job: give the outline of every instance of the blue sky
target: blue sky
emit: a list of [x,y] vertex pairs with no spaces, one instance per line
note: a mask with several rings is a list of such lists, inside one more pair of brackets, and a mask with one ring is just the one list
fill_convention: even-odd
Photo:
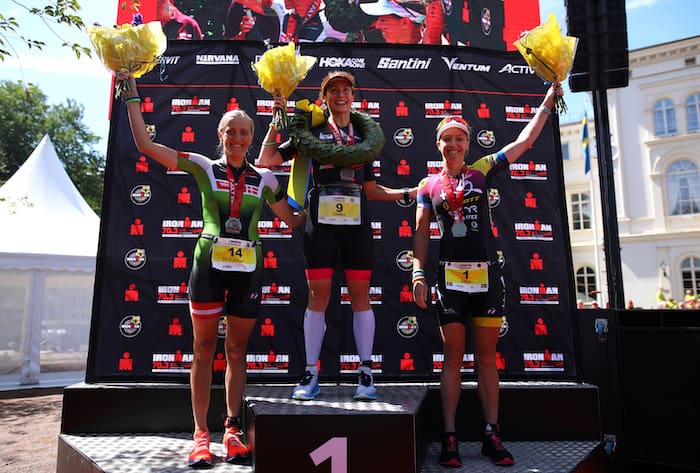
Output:
[[[109,129],[108,110],[111,91],[111,75],[97,59],[77,59],[69,49],[57,46],[64,40],[81,43],[89,47],[89,39],[85,33],[51,26],[60,35],[61,41],[50,32],[48,27],[29,15],[13,2],[6,1],[0,9],[0,13],[6,16],[14,16],[19,19],[23,34],[48,43],[43,51],[28,50],[17,40],[13,44],[16,49],[14,56],[0,63],[0,80],[24,81],[36,84],[48,97],[49,102],[55,104],[65,103],[67,98],[73,99],[84,107],[84,122],[91,131],[102,138],[97,150],[105,153]],[[636,49],[689,37],[700,34],[697,18],[700,8],[698,0],[627,0],[626,5],[629,49]],[[113,24],[116,18],[117,2],[107,1],[81,0],[81,16],[87,24],[96,22],[105,25]],[[549,13],[554,13],[562,30],[566,34],[566,12],[564,0],[540,0],[540,17],[545,21]],[[566,101],[570,112],[562,121],[578,121],[583,117],[586,93],[570,93],[567,89]],[[30,6],[42,6],[44,1],[24,0],[24,4]]]

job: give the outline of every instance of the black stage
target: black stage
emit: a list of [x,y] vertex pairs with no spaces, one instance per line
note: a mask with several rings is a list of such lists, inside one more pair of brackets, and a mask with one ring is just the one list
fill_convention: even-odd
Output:
[[[215,457],[214,471],[273,473],[285,472],[376,473],[425,473],[446,471],[437,464],[440,432],[439,391],[437,384],[402,384],[377,384],[379,399],[373,402],[359,402],[352,399],[355,386],[348,384],[323,384],[317,400],[306,402],[289,399],[293,385],[250,385],[246,392],[246,422],[254,455],[249,465],[230,465]],[[142,385],[118,386],[77,384],[66,389],[62,430],[60,438],[57,473],[140,472],[191,472],[184,461],[191,447],[191,415],[188,404],[188,385]],[[576,383],[530,382],[502,382],[502,420],[510,427],[504,427],[504,440],[516,459],[516,465],[506,469],[510,472],[567,472],[600,471],[601,443],[597,390],[594,386]],[[481,453],[478,438],[481,422],[475,383],[465,382],[458,417],[462,456],[464,468],[451,471],[489,472],[504,471],[502,467],[493,466]],[[212,420],[212,453],[222,455],[220,421]],[[218,406],[223,392],[220,386],[214,386],[211,405]],[[162,432],[160,427],[175,426],[180,423],[186,428]],[[548,406],[546,412],[538,409],[538,403]],[[119,425],[134,429],[117,431]]]

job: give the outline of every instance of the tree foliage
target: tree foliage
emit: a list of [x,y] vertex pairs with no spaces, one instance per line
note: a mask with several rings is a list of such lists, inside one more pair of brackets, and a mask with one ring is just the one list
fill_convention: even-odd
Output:
[[34,85],[20,82],[0,81],[0,121],[3,125],[3,131],[0,135],[0,185],[7,181],[26,160],[44,136],[48,134],[69,176],[89,205],[99,214],[102,198],[105,157],[93,147],[99,142],[99,136],[91,132],[83,122],[83,106],[68,98],[64,104],[48,105],[46,95]]
[[[57,25],[63,25],[83,30],[85,26],[83,20],[78,14],[81,8],[77,0],[55,0],[51,3],[42,7],[28,7],[17,0],[9,0],[5,5],[9,3],[14,4],[39,17],[49,30],[62,42],[60,46],[71,48],[78,58],[83,54],[91,57],[91,50],[87,47],[64,40],[53,28]],[[18,55],[13,42],[18,41],[30,49],[34,48],[42,50],[46,44],[42,41],[36,40],[21,33],[21,25],[16,17],[6,16],[0,12],[0,61],[4,61],[6,57]]]

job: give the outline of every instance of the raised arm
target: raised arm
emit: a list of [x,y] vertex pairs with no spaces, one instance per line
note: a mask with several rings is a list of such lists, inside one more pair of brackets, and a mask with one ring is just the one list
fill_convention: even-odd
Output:
[[118,72],[115,76],[116,80],[127,80],[130,85],[130,90],[126,92],[125,98],[128,115],[133,138],[138,151],[150,157],[168,168],[175,168],[177,165],[177,151],[169,147],[152,141],[149,136],[141,111],[141,101],[139,97],[136,81],[131,74]]
[[523,129],[515,140],[507,145],[502,149],[506,155],[508,162],[511,163],[520,158],[532,145],[538,137],[551,113],[554,103],[554,95],[563,96],[563,89],[559,84],[553,83],[547,92],[541,104],[532,120]]
[[[263,142],[260,148],[260,152],[256,164],[262,167],[280,166],[283,162],[283,156],[277,151],[278,143],[276,142],[277,134],[277,130],[273,123],[270,123],[267,132],[263,138]],[[274,102],[273,109],[284,109],[286,106],[286,99],[280,96],[274,96]]]

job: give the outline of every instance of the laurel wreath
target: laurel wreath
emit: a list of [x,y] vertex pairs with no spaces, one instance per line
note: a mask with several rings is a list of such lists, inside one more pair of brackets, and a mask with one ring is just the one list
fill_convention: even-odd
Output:
[[309,114],[294,114],[287,127],[288,134],[294,147],[308,157],[324,164],[331,164],[343,167],[370,162],[381,154],[385,141],[384,134],[380,126],[372,117],[367,114],[350,110],[350,120],[359,133],[363,137],[363,141],[352,145],[343,145],[323,142],[310,132]]
[[368,28],[377,18],[366,14],[365,14],[359,6],[359,2],[344,0],[325,0],[325,12],[327,20],[335,30],[346,33],[363,31]]

